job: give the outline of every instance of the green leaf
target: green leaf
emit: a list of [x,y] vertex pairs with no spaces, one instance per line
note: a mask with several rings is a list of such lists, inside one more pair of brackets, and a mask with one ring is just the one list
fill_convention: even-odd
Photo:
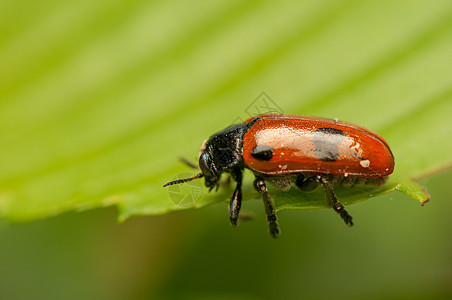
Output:
[[[201,141],[235,121],[245,119],[263,107],[263,98],[258,98],[264,90],[285,113],[306,114],[339,119],[364,126],[382,135],[390,144],[396,159],[396,170],[385,187],[337,188],[340,202],[350,204],[397,189],[423,203],[427,196],[408,180],[451,166],[452,98],[452,8],[449,0],[424,2],[402,1],[284,1],[279,3],[256,1],[193,1],[189,4],[181,1],[56,1],[44,0],[24,6],[18,1],[3,1],[0,7],[0,216],[15,221],[27,221],[70,211],[118,205],[121,219],[140,214],[159,214],[229,200],[233,188],[226,184],[216,194],[199,185],[180,186],[180,190],[164,189],[162,185],[176,176],[192,171],[178,161],[180,155],[195,160]],[[326,207],[321,188],[309,194],[292,189],[284,192],[271,188],[271,194],[279,210]],[[246,173],[244,199],[260,199],[252,188],[252,174]]]
[[394,189],[398,191],[405,194],[410,197],[420,202],[422,206],[426,204],[430,199],[430,196],[424,187],[421,186],[417,183],[413,181],[404,181],[406,182],[399,183]]

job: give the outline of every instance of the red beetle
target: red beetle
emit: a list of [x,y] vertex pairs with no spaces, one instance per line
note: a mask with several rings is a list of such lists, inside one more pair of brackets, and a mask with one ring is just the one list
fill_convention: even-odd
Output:
[[222,173],[229,173],[237,183],[229,207],[231,223],[236,226],[241,205],[242,193],[242,174],[245,167],[252,170],[255,176],[254,186],[263,198],[271,235],[277,237],[279,229],[275,212],[265,181],[269,181],[280,188],[289,188],[293,180],[301,190],[310,191],[322,183],[328,203],[340,216],[347,225],[353,226],[352,218],[337,199],[333,189],[334,184],[352,186],[357,183],[381,185],[394,170],[394,157],[386,141],[378,135],[366,129],[353,124],[329,119],[299,115],[275,114],[265,114],[248,119],[244,123],[230,126],[210,137],[202,146],[199,161],[199,166],[202,172],[193,177],[169,182],[165,186],[187,182],[197,178],[205,177],[205,185],[211,189],[219,184],[219,178]]

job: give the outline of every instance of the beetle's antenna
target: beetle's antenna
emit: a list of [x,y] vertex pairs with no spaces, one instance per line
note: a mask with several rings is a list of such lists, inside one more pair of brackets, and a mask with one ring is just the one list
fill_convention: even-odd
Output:
[[197,165],[192,162],[184,157],[180,157],[180,161],[192,168],[195,169],[199,169]]
[[200,173],[194,176],[194,177],[182,179],[176,180],[169,182],[162,186],[164,187],[176,184],[179,184],[191,181],[195,179],[196,179],[200,178],[204,176],[203,173]]

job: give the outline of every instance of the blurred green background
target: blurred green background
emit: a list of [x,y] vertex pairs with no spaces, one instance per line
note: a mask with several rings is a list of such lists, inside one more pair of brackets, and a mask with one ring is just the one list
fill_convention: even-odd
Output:
[[[452,295],[452,242],[450,238],[452,200],[450,195],[452,136],[452,5],[451,1],[281,1],[191,1],[23,1],[0,1],[0,291],[0,299],[258,299],[283,298],[330,299],[450,299]],[[433,199],[424,207],[395,191],[348,207],[356,225],[348,229],[331,209],[279,212],[282,237],[275,241],[269,237],[261,201],[245,201],[242,211],[255,217],[236,228],[230,227],[225,199],[231,194],[228,190],[210,196],[203,192],[201,204],[221,202],[198,210],[185,210],[157,216],[136,216],[158,214],[178,209],[161,185],[188,169],[177,161],[180,154],[195,159],[202,140],[234,121],[249,117],[247,109],[263,91],[286,113],[300,113],[340,119],[360,124],[383,135],[393,149],[396,159],[394,182],[416,176],[427,188]]]

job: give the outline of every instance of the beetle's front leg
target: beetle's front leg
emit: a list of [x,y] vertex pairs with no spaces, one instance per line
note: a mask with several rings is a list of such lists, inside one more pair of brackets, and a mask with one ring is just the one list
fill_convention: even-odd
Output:
[[242,191],[241,187],[242,183],[242,176],[241,172],[237,171],[233,176],[234,178],[237,182],[236,188],[230,201],[229,205],[230,221],[233,226],[236,226],[238,222],[238,219],[241,206],[242,198]]
[[353,226],[352,218],[345,209],[343,205],[339,202],[334,192],[333,187],[333,181],[331,177],[332,176],[323,175],[325,176],[321,176],[320,180],[323,185],[325,191],[327,202],[342,219],[344,223],[350,226]]
[[277,238],[280,232],[279,226],[277,220],[277,219],[273,205],[264,180],[261,178],[257,177],[255,181],[254,182],[254,186],[258,192],[262,195],[265,209],[269,226],[269,231],[273,238]]

